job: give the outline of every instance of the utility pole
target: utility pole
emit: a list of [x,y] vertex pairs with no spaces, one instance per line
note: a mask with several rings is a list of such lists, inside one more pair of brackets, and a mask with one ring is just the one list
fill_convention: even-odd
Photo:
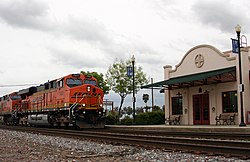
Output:
[[[153,86],[151,90],[152,94],[152,110],[153,112],[154,103],[154,99]],[[153,78],[151,78],[151,84],[153,84]]]
[[136,100],[135,95],[135,73],[134,75],[135,71],[135,59],[134,54],[131,59],[132,63],[132,67],[133,73],[132,78],[133,76],[133,124],[135,121],[135,104]]

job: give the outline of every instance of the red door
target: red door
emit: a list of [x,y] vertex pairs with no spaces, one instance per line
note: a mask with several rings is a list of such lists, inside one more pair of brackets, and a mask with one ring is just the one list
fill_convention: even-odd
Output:
[[197,95],[193,95],[193,117],[194,125],[208,125],[210,124],[209,111],[209,94],[201,94]]

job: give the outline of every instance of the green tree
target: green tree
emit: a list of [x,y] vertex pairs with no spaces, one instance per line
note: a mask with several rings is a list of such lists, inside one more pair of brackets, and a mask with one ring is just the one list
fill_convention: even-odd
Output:
[[104,79],[104,75],[102,73],[98,74],[97,72],[92,72],[86,71],[88,72],[81,71],[82,74],[86,75],[90,75],[96,78],[98,83],[98,86],[103,90],[104,94],[108,94],[110,89],[111,88],[107,85],[107,81]]
[[[107,81],[107,83],[114,92],[119,94],[120,98],[121,98],[120,105],[118,111],[118,118],[120,115],[121,109],[125,99],[127,95],[132,93],[133,91],[133,82],[132,77],[128,77],[127,74],[127,68],[128,66],[132,66],[132,63],[130,59],[126,61],[123,61],[122,59],[119,61],[116,59],[114,63],[111,65],[110,65],[106,75]],[[142,72],[142,67],[138,66],[140,67],[135,66],[134,70],[135,72],[135,93],[137,93],[140,89],[141,86],[146,84],[148,83],[148,79],[146,78],[146,74]]]
[[123,111],[125,115],[131,115],[133,111],[132,108],[133,107],[127,106],[129,107],[125,107],[124,106]]
[[137,107],[136,109],[136,113],[137,115],[141,113],[144,113],[144,108],[142,107]]
[[154,105],[152,111],[163,111],[163,110],[160,106]]

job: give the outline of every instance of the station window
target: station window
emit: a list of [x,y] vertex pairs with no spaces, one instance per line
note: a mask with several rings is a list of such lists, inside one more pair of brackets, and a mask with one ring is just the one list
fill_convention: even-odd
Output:
[[183,110],[182,97],[180,96],[178,97],[172,97],[172,115],[179,115],[183,114]]
[[238,111],[237,96],[237,91],[229,91],[225,92],[222,92],[222,103],[223,113],[239,112]]

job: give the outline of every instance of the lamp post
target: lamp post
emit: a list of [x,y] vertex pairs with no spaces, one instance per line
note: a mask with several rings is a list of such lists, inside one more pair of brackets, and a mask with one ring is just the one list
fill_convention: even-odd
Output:
[[241,26],[238,23],[237,26],[235,28],[236,34],[237,32],[238,46],[238,53],[239,57],[238,55],[239,65],[239,75],[240,83],[238,89],[240,92],[240,100],[241,116],[241,123],[239,124],[240,128],[242,126],[246,126],[246,125],[244,121],[243,103],[243,98],[242,94],[244,90],[244,84],[242,82],[242,74],[241,59],[240,41]]
[[[154,91],[153,86],[151,90],[152,96],[152,112],[154,108]],[[151,78],[151,84],[153,84],[153,78]]]
[[134,54],[131,59],[132,63],[132,67],[133,73],[132,78],[133,76],[133,121],[135,121],[135,104],[136,100],[135,95],[135,73],[134,75],[135,69],[134,71],[135,65],[134,67],[135,63],[135,59]]

